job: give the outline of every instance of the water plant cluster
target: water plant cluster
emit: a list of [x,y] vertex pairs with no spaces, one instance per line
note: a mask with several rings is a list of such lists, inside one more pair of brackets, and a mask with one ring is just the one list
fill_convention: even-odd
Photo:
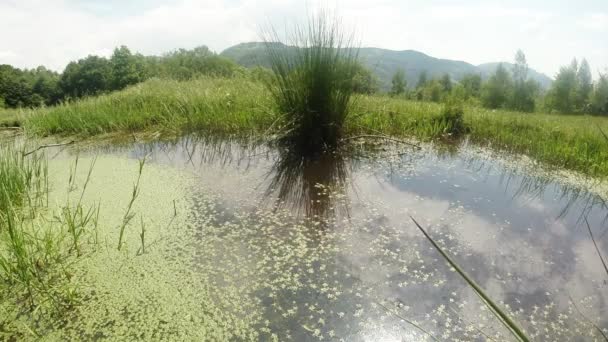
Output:
[[268,87],[274,99],[284,125],[281,140],[299,155],[309,155],[323,150],[336,148],[344,133],[344,125],[351,108],[355,90],[353,80],[358,68],[357,50],[352,45],[352,37],[341,31],[341,26],[326,13],[310,19],[308,25],[295,28],[288,44],[296,47],[294,51],[286,50],[285,45],[275,43],[281,39],[275,31],[268,36],[266,44],[274,77]]

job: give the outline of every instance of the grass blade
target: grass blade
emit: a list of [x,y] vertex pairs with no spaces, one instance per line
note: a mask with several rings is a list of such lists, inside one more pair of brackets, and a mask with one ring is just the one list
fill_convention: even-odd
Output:
[[604,259],[601,254],[599,249],[594,238],[592,231],[588,222],[587,217],[585,217],[585,222],[592,241],[596,250],[597,253],[602,263],[607,275],[608,275],[608,268]]
[[461,269],[452,259],[432,238],[411,215],[411,219],[433,246],[462,277],[474,290],[497,317],[510,331],[518,340],[527,342],[530,341],[518,324],[509,317],[497,304],[493,302],[480,286]]

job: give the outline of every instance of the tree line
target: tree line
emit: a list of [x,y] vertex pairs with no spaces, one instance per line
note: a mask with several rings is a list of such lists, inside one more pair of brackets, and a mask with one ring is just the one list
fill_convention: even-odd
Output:
[[529,77],[528,73],[529,69],[524,52],[518,50],[515,56],[515,63],[510,70],[502,64],[498,65],[495,71],[486,81],[482,80],[481,74],[468,74],[462,77],[458,82],[454,82],[448,73],[430,80],[426,72],[422,72],[415,87],[408,88],[404,70],[399,70],[392,76],[390,95],[403,97],[414,100],[438,102],[450,100],[457,100],[492,109],[503,109],[526,112],[542,111],[572,114],[595,114],[608,115],[608,74],[600,73],[598,79],[593,82],[590,66],[584,58],[579,64],[576,59],[560,69],[548,90],[543,91],[538,83]]
[[195,48],[191,50],[181,49],[168,53],[162,56],[146,56],[132,53],[125,45],[115,49],[110,58],[93,55],[69,63],[62,73],[51,71],[42,66],[29,70],[23,70],[7,65],[0,65],[0,108],[36,107],[43,105],[53,105],[63,101],[89,96],[93,96],[110,91],[120,90],[130,85],[138,83],[153,77],[171,78],[181,80],[186,80],[203,75],[213,75],[225,77],[232,76],[242,68],[233,62],[216,54],[204,46]]
[[[181,49],[159,56],[146,56],[132,52],[125,45],[115,49],[109,58],[92,55],[69,63],[61,74],[41,66],[30,70],[23,70],[7,65],[0,65],[0,108],[38,107],[42,105],[51,106],[63,101],[115,91],[154,77],[187,80],[204,75],[224,77],[246,74],[256,79],[269,80],[269,69],[258,67],[248,70],[202,46],[189,50]],[[468,74],[455,82],[448,73],[431,79],[426,71],[421,73],[415,86],[408,88],[405,72],[399,69],[393,76],[389,94],[413,100],[440,102],[450,100],[457,100],[493,109],[504,109],[527,112],[542,111],[565,113],[583,113],[608,115],[608,73],[600,74],[597,80],[593,82],[590,66],[584,58],[579,64],[576,60],[560,69],[549,90],[544,91],[528,74],[529,68],[524,54],[521,50],[516,53],[514,66],[510,69],[501,64],[486,81],[478,74]],[[368,69],[359,64],[352,81],[355,93],[372,94],[379,91],[378,78]]]

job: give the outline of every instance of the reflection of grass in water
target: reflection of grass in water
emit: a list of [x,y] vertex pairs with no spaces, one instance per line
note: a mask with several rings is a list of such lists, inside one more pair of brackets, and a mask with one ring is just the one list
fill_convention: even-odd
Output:
[[345,185],[349,172],[344,156],[340,153],[324,153],[311,158],[296,156],[289,152],[280,154],[271,171],[272,178],[265,196],[270,196],[276,193],[277,199],[277,206],[290,206],[295,209],[298,214],[302,211],[307,217],[320,220],[328,219],[336,212],[338,201],[334,201],[334,197],[344,192]]
[[464,272],[456,263],[434,240],[420,225],[414,218],[410,216],[411,219],[433,246],[442,256],[461,276],[482,300],[507,329],[509,329],[512,334],[521,341],[529,341],[529,339],[524,332],[515,321],[512,320],[510,316],[493,301],[477,283]]

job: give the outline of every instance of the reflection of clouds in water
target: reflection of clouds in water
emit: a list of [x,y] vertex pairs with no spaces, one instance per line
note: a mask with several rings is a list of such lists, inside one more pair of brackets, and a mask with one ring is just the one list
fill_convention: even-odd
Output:
[[[154,155],[155,161],[188,168],[200,177],[198,190],[204,197],[214,193],[214,203],[222,206],[205,213],[221,219],[198,218],[207,221],[201,228],[204,238],[201,254],[214,262],[205,267],[224,281],[231,280],[243,287],[243,293],[258,298],[273,321],[273,329],[283,329],[296,338],[328,338],[348,334],[356,340],[390,340],[394,338],[407,338],[410,332],[416,333],[410,340],[419,340],[420,332],[385,310],[379,303],[409,319],[416,320],[443,340],[453,338],[466,340],[485,339],[479,329],[503,341],[508,335],[459,276],[450,269],[409,220],[409,214],[417,218],[431,233],[492,296],[517,312],[516,319],[536,334],[547,334],[554,338],[578,335],[575,330],[565,331],[580,324],[569,304],[565,287],[575,299],[590,298],[596,303],[589,311],[595,317],[606,310],[606,287],[601,287],[601,267],[589,240],[571,223],[577,219],[567,216],[558,218],[562,203],[552,194],[543,191],[547,183],[535,184],[528,179],[518,187],[516,177],[510,176],[509,185],[524,194],[518,197],[505,190],[495,171],[491,174],[479,174],[463,168],[459,159],[441,160],[431,157],[419,163],[415,160],[401,168],[364,160],[352,172],[353,188],[346,187],[347,198],[337,197],[333,200],[344,201],[350,208],[349,217],[342,217],[320,237],[314,225],[304,224],[289,211],[273,211],[259,205],[266,186],[273,159],[266,154],[250,163],[239,162],[246,152],[235,146],[229,151],[201,154],[189,143],[187,147],[176,145]],[[308,190],[320,181],[333,179],[321,175],[305,185]],[[559,323],[559,314],[569,315]],[[245,274],[248,282],[238,282]],[[217,228],[207,222],[220,222]],[[578,201],[574,208],[583,206]]]
[[582,269],[584,274],[588,276],[592,280],[598,282],[602,280],[608,280],[608,276],[604,269],[601,261],[598,256],[592,241],[590,240],[582,240],[575,243],[573,248],[575,253],[577,266]]
[[[458,240],[455,254],[462,253],[471,254],[487,263],[485,271],[494,275],[482,284],[495,300],[504,300],[524,311],[535,310],[535,305],[525,305],[530,296],[536,299],[528,303],[537,303],[546,317],[557,317],[559,312],[567,312],[572,310],[566,291],[561,290],[565,284],[573,286],[577,279],[589,278],[588,268],[592,267],[599,276],[603,270],[600,263],[589,240],[583,240],[586,246],[584,258],[579,256],[576,261],[569,259],[573,243],[569,242],[577,232],[572,231],[565,220],[556,218],[562,209],[557,209],[555,202],[548,206],[543,197],[533,196],[515,198],[516,202],[512,211],[503,211],[503,215],[517,217],[517,211],[522,210],[529,216],[536,216],[534,226],[519,227],[514,231],[511,223],[507,220],[500,222],[489,220],[487,214],[481,217],[457,204],[433,198],[426,198],[402,189],[407,187],[401,182],[399,188],[393,187],[388,183],[375,184],[369,178],[361,177],[357,181],[358,187],[376,207],[381,206],[385,223],[389,225],[407,221],[407,215],[389,214],[404,208],[426,224],[438,239],[448,236],[456,236]],[[579,291],[573,292],[579,295],[586,291],[588,295],[599,296],[600,307],[604,305],[605,295],[581,286],[575,286]],[[531,321],[532,328],[543,325],[535,320],[532,312],[527,320]],[[556,332],[561,333],[573,326],[554,326]],[[581,253],[580,247],[575,247],[577,255]],[[544,194],[537,188],[533,188],[541,195]],[[585,267],[579,267],[579,263],[585,264]],[[570,200],[567,205],[573,206]],[[483,197],[476,200],[483,201]]]

